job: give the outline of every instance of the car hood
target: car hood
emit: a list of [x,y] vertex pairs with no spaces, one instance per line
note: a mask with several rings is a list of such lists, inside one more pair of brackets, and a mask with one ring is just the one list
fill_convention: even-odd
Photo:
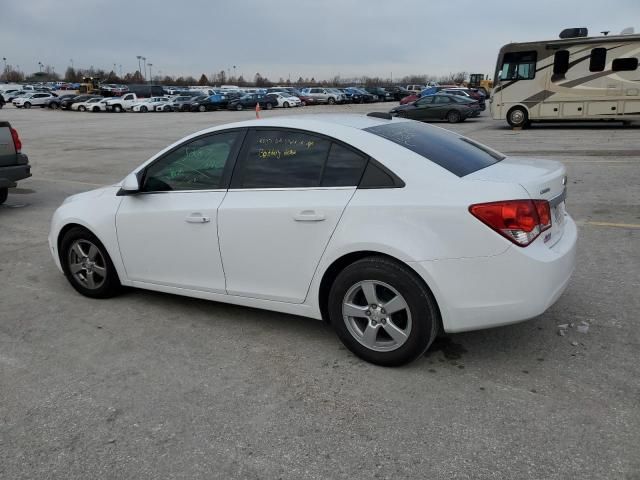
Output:
[[72,195],[66,198],[62,203],[65,204],[79,200],[84,200],[88,199],[97,198],[101,196],[110,192],[117,192],[121,186],[119,184],[111,185],[111,186],[102,187],[92,190]]

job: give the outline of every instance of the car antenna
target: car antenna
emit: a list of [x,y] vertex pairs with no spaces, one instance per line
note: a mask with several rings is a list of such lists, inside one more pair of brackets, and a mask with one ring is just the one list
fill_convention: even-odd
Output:
[[393,118],[391,114],[386,112],[371,112],[367,114],[367,116],[372,117],[384,119],[388,120],[392,120]]

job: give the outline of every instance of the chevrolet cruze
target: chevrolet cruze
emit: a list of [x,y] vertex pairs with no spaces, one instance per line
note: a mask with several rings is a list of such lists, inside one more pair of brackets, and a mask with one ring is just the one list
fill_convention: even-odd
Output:
[[577,227],[565,210],[566,180],[565,167],[556,161],[507,157],[484,145],[444,129],[384,114],[280,117],[228,124],[197,132],[160,151],[117,184],[69,197],[54,214],[49,241],[54,260],[78,293],[102,299],[117,294],[124,285],[328,320],[348,349],[369,362],[390,366],[407,363],[425,352],[439,331],[458,332],[508,324],[539,316],[561,296],[574,269]]

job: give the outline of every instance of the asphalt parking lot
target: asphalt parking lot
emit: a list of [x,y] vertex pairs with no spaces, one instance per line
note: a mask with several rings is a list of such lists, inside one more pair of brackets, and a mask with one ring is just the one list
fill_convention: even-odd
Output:
[[[33,167],[33,177],[20,183],[0,210],[0,479],[182,478],[303,479],[453,479],[640,479],[640,143],[640,128],[622,128],[617,124],[543,125],[515,132],[486,115],[457,125],[443,125],[509,154],[562,160],[570,173],[567,210],[579,224],[578,265],[567,291],[549,311],[534,320],[506,327],[439,338],[426,356],[404,368],[388,369],[367,364],[346,351],[328,326],[314,320],[150,292],[134,291],[104,302],[78,295],[54,266],[46,242],[51,215],[66,196],[120,180],[145,159],[184,135],[212,125],[255,117],[253,112],[99,114],[6,108],[0,115],[18,129]],[[262,112],[262,116],[321,112],[389,110],[389,104],[318,107]],[[557,325],[572,324],[561,337]],[[588,333],[579,333],[577,326],[588,326]]]

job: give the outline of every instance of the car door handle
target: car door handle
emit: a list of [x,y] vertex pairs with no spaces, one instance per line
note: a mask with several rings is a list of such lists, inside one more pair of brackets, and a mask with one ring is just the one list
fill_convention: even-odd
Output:
[[211,221],[210,217],[204,216],[199,213],[194,213],[186,217],[185,221],[188,223],[198,223],[196,224],[208,223]]
[[304,210],[293,216],[295,221],[316,222],[323,221],[327,218],[323,214],[317,213],[313,210]]

